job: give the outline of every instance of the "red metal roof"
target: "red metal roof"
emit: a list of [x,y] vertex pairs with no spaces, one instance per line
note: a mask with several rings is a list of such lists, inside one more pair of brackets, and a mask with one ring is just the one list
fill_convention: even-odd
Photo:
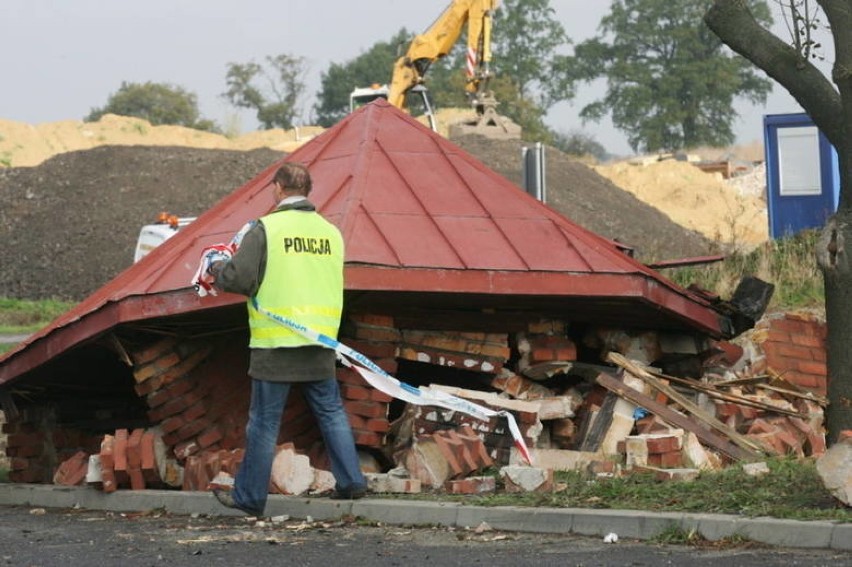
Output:
[[[720,333],[718,317],[704,299],[687,291],[626,255],[618,245],[586,230],[539,202],[450,142],[382,100],[361,108],[284,159],[307,164],[315,184],[310,197],[322,213],[341,229],[346,243],[346,291],[403,292],[581,298],[636,301],[712,336]],[[242,303],[244,298],[230,294],[200,299],[189,286],[203,246],[227,241],[247,221],[265,214],[274,205],[270,183],[278,162],[216,204],[187,227],[0,360],[0,385],[34,368],[71,347],[123,323]]]

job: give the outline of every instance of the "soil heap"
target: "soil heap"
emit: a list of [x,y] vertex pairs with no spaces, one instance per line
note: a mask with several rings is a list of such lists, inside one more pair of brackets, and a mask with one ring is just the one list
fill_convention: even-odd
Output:
[[[31,299],[53,297],[80,301],[130,265],[140,226],[153,221],[161,210],[184,216],[197,216],[317,132],[313,130],[256,132],[237,139],[176,127],[154,127],[143,120],[109,116],[96,123],[66,122],[22,128],[19,123],[0,122],[0,157],[14,155],[15,163],[31,161],[32,167],[0,167],[0,236],[9,252],[0,275],[0,296]],[[717,242],[677,223],[661,211],[597,173],[592,168],[553,148],[546,148],[548,205],[586,229],[636,248],[636,257],[646,262],[703,255],[719,251]],[[522,140],[490,140],[480,136],[467,136],[452,141],[496,172],[521,186]]]

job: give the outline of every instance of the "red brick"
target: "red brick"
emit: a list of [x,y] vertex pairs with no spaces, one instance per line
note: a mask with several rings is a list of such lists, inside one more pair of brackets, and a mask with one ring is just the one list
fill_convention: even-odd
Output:
[[821,349],[825,348],[825,342],[820,338],[811,334],[796,334],[791,336],[792,343],[796,345],[816,349]]
[[374,326],[394,328],[394,320],[392,316],[366,313],[351,313],[349,317],[354,323],[361,323]]
[[146,398],[149,408],[154,408],[174,398],[182,395],[190,391],[196,386],[196,381],[188,377],[183,377],[185,378],[176,380],[169,384],[165,387],[150,394]]
[[215,426],[212,426],[207,429],[198,435],[197,440],[198,444],[202,449],[206,449],[219,441],[223,438],[223,434],[219,428]]
[[365,425],[366,429],[380,433],[384,433],[388,432],[390,428],[390,424],[387,418],[373,418],[366,421]]
[[852,430],[842,430],[838,435],[837,442],[843,442],[847,440],[848,439],[852,438]]
[[209,424],[209,420],[197,420],[188,422],[175,433],[178,440],[183,441],[188,440],[194,437],[204,430]]
[[344,399],[351,400],[370,400],[370,390],[366,387],[343,383],[341,386],[341,394]]
[[649,454],[659,454],[672,452],[680,450],[680,444],[678,438],[674,436],[668,436],[664,437],[650,437],[646,438],[646,446],[647,444]]
[[33,445],[37,445],[42,446],[46,440],[44,432],[34,432],[32,433],[15,433],[7,436],[7,447],[19,447]]
[[140,428],[136,428],[129,436],[127,442],[127,463],[128,469],[135,468],[141,468],[141,443],[144,430]]
[[[180,413],[203,397],[198,391],[193,390],[182,395],[172,396],[169,400],[158,407],[148,411],[148,417],[153,422],[159,422],[169,417]],[[165,392],[168,388],[164,388],[158,392]]]
[[125,484],[127,480],[127,449],[128,433],[127,429],[118,429],[115,433],[115,438],[113,451],[114,461],[115,480],[119,486]]
[[178,364],[162,373],[162,384],[168,384],[184,376],[197,366],[209,355],[212,350],[212,346],[208,345],[193,353]]
[[369,388],[370,396],[370,400],[377,402],[384,403],[389,403],[395,398],[379,390],[374,388]]
[[181,416],[174,416],[169,418],[162,422],[161,427],[163,433],[167,434],[176,431],[182,427],[185,423]]
[[351,368],[338,368],[336,371],[337,380],[342,384],[350,384],[360,386],[366,386],[367,382],[363,378],[358,372]]
[[783,357],[801,360],[813,360],[812,349],[806,347],[798,346],[791,344],[778,344],[773,346],[771,350],[776,354]]
[[206,415],[208,410],[207,405],[204,400],[197,402],[186,410],[181,415],[184,421],[188,423],[199,419]]
[[140,444],[141,464],[141,469],[145,480],[149,483],[153,483],[159,481],[159,473],[156,461],[155,448],[155,435],[153,431],[145,431]]
[[436,444],[442,456],[448,464],[452,472],[452,476],[458,476],[471,470],[467,468],[462,468],[461,459],[459,454],[461,447],[461,443],[453,443],[443,435],[437,433],[433,435],[422,439],[421,438],[420,443],[427,443],[431,440]]
[[810,374],[814,374],[819,376],[823,376],[827,375],[827,368],[826,364],[822,362],[810,361],[800,361],[797,366],[799,371],[803,373]]
[[153,360],[164,353],[172,349],[177,343],[177,339],[173,337],[169,337],[155,343],[147,348],[136,351],[130,353],[131,358],[136,365],[144,364]]
[[377,448],[383,446],[384,437],[375,432],[361,430],[353,428],[353,434],[356,445]]
[[800,320],[796,320],[786,317],[773,320],[770,323],[771,329],[785,331],[791,333],[798,333],[805,332],[811,326]]
[[401,333],[396,329],[381,327],[376,327],[364,325],[358,325],[355,330],[355,338],[368,341],[395,343],[399,342],[401,338]]
[[137,383],[141,383],[149,379],[159,375],[176,365],[180,362],[180,358],[178,354],[172,351],[153,361],[147,364],[140,366],[133,371],[134,378]]
[[354,401],[344,400],[344,407],[347,413],[350,413],[364,417],[371,418],[386,417],[388,409],[386,405],[378,402],[364,401]]
[[666,453],[650,454],[648,456],[648,465],[650,466],[662,468],[679,468],[683,466],[682,456],[680,451],[675,451]]
[[128,472],[130,488],[133,490],[144,490],[146,486],[145,478],[141,469],[137,469],[131,468]]
[[[773,343],[787,344],[792,342],[792,338],[789,332],[779,329],[771,328],[766,334],[766,342]],[[764,349],[766,346],[764,343]]]
[[342,338],[341,342],[356,351],[372,359],[383,358],[388,358],[392,359],[396,357],[397,352],[396,345],[392,343],[363,341],[352,338]]

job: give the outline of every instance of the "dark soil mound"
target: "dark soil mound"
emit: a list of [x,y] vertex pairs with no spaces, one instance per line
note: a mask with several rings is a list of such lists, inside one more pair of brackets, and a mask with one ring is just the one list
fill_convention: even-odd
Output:
[[[547,205],[577,224],[599,235],[635,248],[637,259],[649,262],[707,255],[719,247],[699,233],[688,229],[676,223],[660,211],[638,199],[574,158],[553,148],[547,148],[545,152]],[[475,134],[451,140],[457,145],[480,160],[490,168],[522,188],[522,148],[530,143],[519,140],[491,140]]]
[[0,296],[32,299],[53,297],[75,300],[83,299],[132,264],[134,249],[141,226],[154,221],[161,210],[184,216],[196,216],[285,155],[267,148],[251,151],[211,150],[180,147],[103,146],[89,150],[59,154],[36,167],[0,169],[0,238],[4,244],[4,260],[0,276]]
[[[196,216],[285,155],[269,149],[243,151],[144,146],[103,146],[94,149],[61,154],[36,167],[0,169],[0,235],[6,251],[0,278],[0,296],[32,299],[52,297],[81,300],[131,265],[140,226],[154,221],[160,210],[184,216]],[[578,224],[594,232],[637,248],[637,256],[645,261],[703,255],[711,249],[711,243],[695,232],[689,231],[565,154],[549,148],[546,155],[548,204]],[[521,186],[521,141],[492,141],[480,136],[469,136],[453,141],[501,175]]]

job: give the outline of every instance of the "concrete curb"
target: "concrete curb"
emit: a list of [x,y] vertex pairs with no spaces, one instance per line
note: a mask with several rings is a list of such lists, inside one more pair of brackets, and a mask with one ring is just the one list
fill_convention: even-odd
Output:
[[[688,532],[694,531],[709,540],[738,536],[754,541],[780,547],[852,550],[852,524],[827,521],[804,521],[744,517],[716,514],[662,513],[627,510],[613,510],[512,507],[481,507],[454,503],[366,498],[353,501],[271,495],[266,510],[268,516],[286,515],[298,519],[333,520],[345,515],[357,516],[369,521],[401,525],[422,525],[468,528],[485,523],[498,530],[554,534],[567,533],[601,537],[615,532],[619,537],[644,540],[653,538],[666,530],[679,529]],[[227,516],[239,516],[241,512],[223,507],[207,492],[152,490],[137,491],[123,490],[108,494],[91,488],[28,484],[0,484],[0,505],[54,508],[79,508],[120,512],[133,512],[160,509],[179,515],[197,514]]]

